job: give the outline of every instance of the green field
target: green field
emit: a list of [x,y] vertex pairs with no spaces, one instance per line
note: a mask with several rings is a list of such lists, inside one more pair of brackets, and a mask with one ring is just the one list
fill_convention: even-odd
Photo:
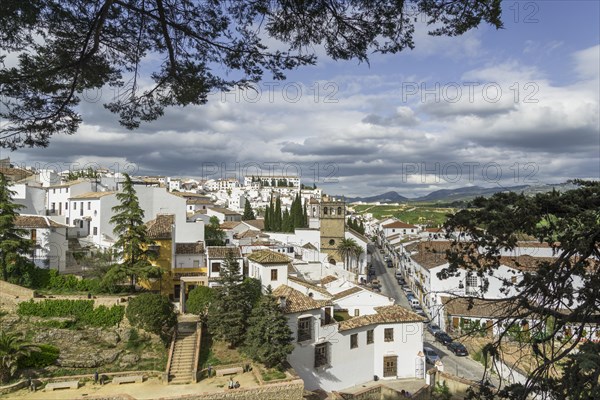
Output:
[[404,222],[412,224],[425,224],[432,227],[436,227],[441,225],[447,220],[447,214],[452,214],[456,212],[457,208],[439,207],[428,205],[405,204],[407,205],[362,205],[357,205],[351,206],[357,214],[371,213],[375,218],[380,219],[388,217],[395,217]]

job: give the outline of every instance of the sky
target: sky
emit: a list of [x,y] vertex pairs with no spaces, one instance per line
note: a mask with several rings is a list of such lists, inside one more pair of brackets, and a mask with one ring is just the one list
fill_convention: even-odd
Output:
[[96,94],[87,94],[79,109],[84,121],[76,135],[53,137],[49,148],[1,150],[0,157],[10,157],[14,163],[61,170],[91,166],[140,175],[165,175],[205,179],[253,175],[262,167],[263,173],[301,175],[303,183],[320,186],[328,193],[350,196],[369,196],[393,190],[411,198],[436,190],[469,186],[502,187],[558,183],[574,178],[600,179],[600,1],[507,1],[503,3],[503,30],[484,25],[458,37],[431,37],[423,24],[416,24],[415,48],[395,55],[373,55],[368,63],[332,61],[317,47],[318,63],[288,72],[286,82],[265,80],[256,92],[213,93],[206,105],[169,109],[162,118],[131,132],[119,126],[116,117],[103,108]]

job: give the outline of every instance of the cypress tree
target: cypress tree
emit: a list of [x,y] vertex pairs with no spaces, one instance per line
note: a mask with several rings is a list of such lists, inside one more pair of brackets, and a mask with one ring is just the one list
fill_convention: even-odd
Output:
[[294,230],[293,221],[291,216],[288,210],[286,208],[283,212],[282,219],[282,229],[280,229],[284,232],[293,232]]
[[292,333],[287,323],[287,319],[280,307],[277,300],[272,294],[270,285],[268,286],[266,295],[262,297],[256,308],[253,309],[249,320],[249,326],[246,337],[246,352],[256,361],[262,363],[268,368],[274,368],[283,369],[286,362],[287,357],[294,349]]
[[208,317],[208,326],[209,330],[214,337],[228,342],[231,348],[243,343],[247,325],[247,317],[251,308],[246,295],[241,284],[242,278],[239,262],[236,259],[232,250],[230,249],[220,271],[220,281],[222,286],[216,287],[213,300],[210,305]]
[[31,249],[32,241],[25,238],[29,231],[17,228],[15,224],[18,212],[24,206],[12,202],[12,196],[16,193],[9,189],[9,184],[4,174],[0,173],[0,270],[2,275],[2,279],[6,281],[10,280],[18,284],[23,284],[27,274],[25,270],[32,265],[25,256]]
[[303,212],[303,227],[306,228],[309,226],[308,214],[307,209],[307,202],[304,203]]
[[268,206],[267,204],[265,208],[264,221],[264,230],[266,231],[270,231],[271,229],[270,223],[271,219],[271,212],[269,204]]
[[274,229],[272,229],[276,232],[281,232],[282,230],[282,220],[281,201],[279,197],[276,200],[275,206],[274,217],[273,219],[274,223]]
[[117,251],[117,255],[122,261],[107,272],[107,280],[117,282],[128,276],[132,289],[138,277],[147,278],[158,277],[161,271],[158,267],[154,267],[150,261],[154,254],[148,250],[148,246],[154,243],[147,236],[147,231],[143,220],[144,212],[140,206],[138,198],[129,175],[125,174],[125,180],[122,191],[115,196],[121,203],[112,208],[113,214],[109,222],[115,226],[113,230],[118,237],[114,245]]
[[246,221],[247,220],[254,220],[255,218],[255,216],[251,206],[250,201],[246,199],[245,203],[243,217],[242,215],[242,220]]

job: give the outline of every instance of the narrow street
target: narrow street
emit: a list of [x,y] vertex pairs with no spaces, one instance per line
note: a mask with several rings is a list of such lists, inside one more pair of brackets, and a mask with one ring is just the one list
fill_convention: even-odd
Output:
[[[455,355],[433,337],[429,332],[425,331],[424,340],[424,346],[433,348],[440,357],[445,371],[456,376],[475,381],[481,381],[484,371],[483,365],[468,357],[459,357]],[[381,293],[395,299],[395,303],[412,310],[405,294],[400,285],[398,285],[395,275],[396,269],[387,267],[384,260],[385,254],[381,254],[379,248],[373,244],[369,244],[369,249],[372,253],[371,262],[375,269],[376,273],[376,277],[381,283]],[[491,382],[497,386],[497,379],[492,376]]]

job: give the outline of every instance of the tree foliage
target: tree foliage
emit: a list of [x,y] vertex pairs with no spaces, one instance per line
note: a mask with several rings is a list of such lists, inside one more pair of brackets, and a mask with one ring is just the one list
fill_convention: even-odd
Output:
[[240,265],[231,249],[220,269],[220,280],[221,286],[215,288],[214,298],[210,305],[208,319],[208,326],[212,335],[219,339],[227,341],[232,348],[243,342],[247,327],[247,318],[252,306],[252,301],[244,290],[244,286],[240,284],[242,280]]
[[[505,328],[495,340],[489,351],[502,358],[501,341],[512,332],[510,328],[524,320],[533,321],[529,329],[530,335],[523,345],[528,346],[538,362],[530,373],[526,382],[511,385],[500,392],[487,395],[515,399],[525,399],[531,392],[543,393],[551,398],[572,399],[587,398],[584,393],[598,393],[598,375],[590,370],[597,359],[591,351],[598,351],[597,346],[579,344],[590,339],[590,331],[585,329],[600,323],[599,305],[600,301],[600,216],[600,181],[576,181],[577,189],[564,192],[555,191],[528,196],[514,193],[498,193],[489,198],[476,198],[469,209],[459,211],[446,222],[445,229],[452,234],[458,233],[447,255],[450,265],[438,275],[443,278],[457,274],[460,269],[478,275],[484,281],[483,290],[487,289],[489,276],[500,266],[500,252],[515,249],[521,236],[531,237],[552,249],[555,255],[551,260],[543,259],[537,262],[534,268],[522,268],[522,279],[506,279],[503,283],[504,299],[508,305],[503,311],[504,316],[497,323]],[[563,371],[563,377],[557,378],[550,373],[557,364],[566,362],[567,367]]]
[[27,344],[16,335],[2,330],[0,333],[0,383],[6,384],[14,375],[17,371],[19,366],[19,362],[30,355],[34,351],[40,350],[35,346]]
[[154,243],[147,237],[147,228],[143,221],[144,212],[141,207],[131,179],[126,173],[122,190],[116,196],[120,203],[112,208],[113,214],[109,222],[114,225],[114,233],[119,236],[114,245],[117,255],[122,260],[107,272],[106,278],[113,282],[119,282],[128,277],[131,287],[135,286],[136,278],[157,278],[161,273],[160,268],[153,266],[150,261],[155,255],[148,247]]
[[152,293],[144,293],[130,300],[126,310],[126,316],[132,326],[137,327],[158,335],[166,342],[167,342],[177,322],[177,318],[173,305],[166,296]]
[[270,286],[268,286],[266,295],[262,296],[256,307],[252,311],[249,320],[249,325],[245,342],[245,351],[256,361],[263,363],[266,367],[283,369],[288,356],[294,349],[292,333],[287,323],[287,319],[281,309],[277,300],[272,294]]
[[252,220],[256,219],[254,212],[252,209],[250,202],[246,198],[242,220],[246,221],[247,220]]
[[0,48],[4,53],[19,52],[17,66],[3,66],[0,70],[0,97],[5,105],[0,110],[0,117],[8,121],[0,130],[0,139],[4,147],[47,146],[52,135],[75,133],[82,120],[76,109],[84,94],[96,101],[96,89],[113,92],[113,96],[100,96],[107,109],[118,114],[120,123],[130,129],[160,117],[168,106],[205,104],[210,91],[252,86],[266,75],[278,80],[285,79],[285,71],[316,62],[316,48],[320,45],[331,59],[367,61],[370,53],[396,53],[413,46],[414,26],[417,14],[431,27],[431,35],[459,35],[486,22],[497,28],[502,28],[500,0],[473,0],[462,2],[432,0],[340,1],[320,0],[309,3],[283,0],[272,1],[124,0],[81,1],[77,0],[33,0],[29,1],[2,1],[0,8]]
[[214,289],[210,288],[206,286],[198,286],[190,291],[187,296],[185,308],[186,308],[186,312],[199,315],[202,321],[205,321],[208,313],[208,309],[213,299],[214,295]]
[[27,230],[21,229],[16,226],[16,220],[19,211],[23,206],[17,204],[12,201],[12,196],[16,193],[9,188],[9,183],[4,175],[0,172],[0,268],[1,278],[6,281],[10,281],[17,284],[31,284],[30,272],[34,265],[25,257],[32,248],[32,241],[25,238],[28,234]]
[[225,241],[226,235],[224,231],[220,227],[219,219],[215,216],[211,216],[209,221],[209,225],[205,225],[205,241],[208,246],[221,246],[225,245]]

